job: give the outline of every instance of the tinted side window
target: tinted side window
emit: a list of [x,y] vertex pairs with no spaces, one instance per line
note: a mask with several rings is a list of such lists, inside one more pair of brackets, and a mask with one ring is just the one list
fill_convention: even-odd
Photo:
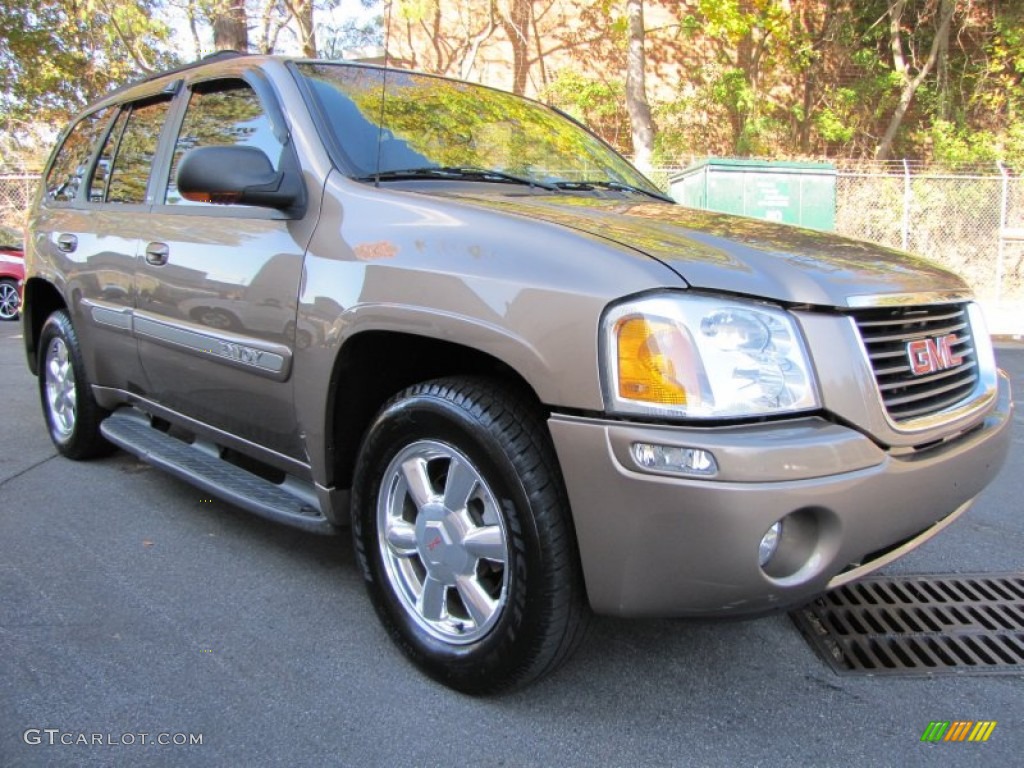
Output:
[[107,186],[106,201],[124,203],[145,203],[148,180],[161,131],[169,105],[169,100],[133,105],[116,151]]
[[125,108],[119,113],[111,130],[102,148],[91,178],[89,192],[89,202],[102,202],[106,200],[107,188],[110,177],[111,166],[119,144],[125,123],[131,109]]
[[176,183],[178,166],[185,153],[193,148],[212,146],[245,146],[258,148],[268,156],[275,169],[279,167],[283,147],[274,135],[271,123],[252,88],[240,79],[201,84],[194,89],[176,143],[166,195],[166,204],[201,205],[185,199],[179,194]]
[[57,154],[45,181],[45,196],[47,200],[63,202],[73,201],[87,171],[90,157],[106,125],[110,112],[108,107],[85,116],[77,123],[67,137]]

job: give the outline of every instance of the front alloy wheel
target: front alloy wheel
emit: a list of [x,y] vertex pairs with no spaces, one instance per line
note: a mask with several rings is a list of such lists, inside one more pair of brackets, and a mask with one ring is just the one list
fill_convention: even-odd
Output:
[[508,585],[508,547],[503,522],[493,493],[471,461],[453,446],[425,439],[411,444],[398,453],[386,469],[377,503],[377,522],[381,553],[388,577],[403,605],[424,631],[443,641],[461,645],[481,640],[494,626],[505,604]]
[[439,379],[410,387],[387,402],[371,425],[360,448],[353,485],[353,537],[359,564],[375,609],[395,642],[424,672],[444,684],[467,693],[487,693],[526,683],[552,671],[578,647],[589,616],[565,491],[540,406],[523,390],[488,379]]

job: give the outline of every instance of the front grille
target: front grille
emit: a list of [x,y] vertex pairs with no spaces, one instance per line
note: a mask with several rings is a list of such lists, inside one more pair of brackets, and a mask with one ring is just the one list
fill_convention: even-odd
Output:
[[[937,413],[968,398],[974,390],[979,377],[977,358],[965,305],[949,305],[875,308],[856,310],[852,313],[867,351],[881,398],[890,417],[898,423]],[[962,358],[960,365],[920,375],[913,374],[907,345],[914,340],[938,339],[955,333],[957,338],[951,349],[954,356]]]

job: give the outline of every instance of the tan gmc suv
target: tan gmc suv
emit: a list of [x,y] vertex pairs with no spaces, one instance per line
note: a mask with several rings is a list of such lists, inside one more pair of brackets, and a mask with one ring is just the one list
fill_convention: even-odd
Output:
[[223,54],[122,89],[91,106],[65,130],[49,163],[28,227],[23,316],[26,349],[54,444],[69,459],[94,457],[116,446],[261,516],[326,534],[349,524],[369,594],[390,636],[423,671],[453,688],[478,693],[527,682],[554,669],[578,645],[590,612],[620,616],[708,616],[754,614],[799,603],[889,562],[953,522],[992,479],[1008,451],[1011,402],[1008,380],[997,368],[981,314],[962,280],[916,257],[835,236],[679,207],[585,128],[549,107],[488,88],[420,74],[351,64]]

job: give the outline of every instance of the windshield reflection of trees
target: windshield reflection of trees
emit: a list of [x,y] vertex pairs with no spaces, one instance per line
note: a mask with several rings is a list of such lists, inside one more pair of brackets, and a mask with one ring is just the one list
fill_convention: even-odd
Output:
[[380,172],[421,167],[468,167],[498,170],[539,180],[609,180],[654,189],[624,160],[587,131],[543,105],[501,91],[425,75],[330,65],[301,65],[302,71],[308,75],[340,146],[362,175],[373,175],[380,157]]

